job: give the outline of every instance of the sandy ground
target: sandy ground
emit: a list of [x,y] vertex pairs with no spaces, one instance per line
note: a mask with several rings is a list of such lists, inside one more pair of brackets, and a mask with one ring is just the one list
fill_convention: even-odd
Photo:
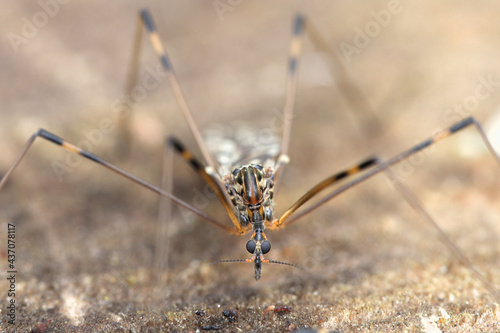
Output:
[[[233,237],[178,209],[168,222],[168,235],[158,231],[158,197],[88,161],[76,159],[58,146],[37,141],[0,194],[1,313],[0,332],[187,332],[208,329],[226,332],[268,332],[316,329],[338,332],[441,332],[500,331],[500,310],[497,299],[446,249],[433,229],[428,227],[381,175],[353,189],[283,230],[267,233],[274,247],[269,257],[303,266],[305,271],[278,265],[264,265],[262,280],[255,281],[251,264],[206,264],[222,259],[247,258],[246,237]],[[327,70],[332,60],[306,38],[290,149],[291,164],[287,166],[275,208],[280,213],[319,180],[374,153],[389,158],[470,114],[484,124],[492,137],[499,135],[494,125],[498,118],[500,66],[499,2],[413,1],[269,1],[180,1],[143,2],[150,8],[200,128],[249,120],[268,128],[283,105],[286,61],[294,13],[303,12],[334,50],[375,109],[381,128],[369,135],[366,118],[348,106],[336,83],[336,71]],[[163,139],[175,134],[190,147],[195,146],[166,81],[149,90],[129,118],[133,137],[128,159],[117,154],[118,128],[102,131],[103,122],[118,125],[117,102],[126,100],[123,93],[139,6],[133,1],[121,1],[119,6],[96,1],[58,3],[54,1],[27,3],[3,2],[0,12],[2,78],[0,82],[0,174],[4,173],[30,135],[41,126],[156,184],[160,183]],[[470,128],[426,152],[395,166],[394,173],[414,192],[453,240],[494,285],[500,286],[498,192],[500,169]],[[188,202],[206,207],[204,211],[226,222],[221,206],[207,196],[196,175],[180,161],[175,162],[175,194]],[[8,298],[7,225],[15,224],[15,298]],[[144,42],[140,79],[153,70],[158,62],[148,43]],[[8,324],[7,304],[15,299],[15,325]],[[157,261],[166,266],[159,278]]]

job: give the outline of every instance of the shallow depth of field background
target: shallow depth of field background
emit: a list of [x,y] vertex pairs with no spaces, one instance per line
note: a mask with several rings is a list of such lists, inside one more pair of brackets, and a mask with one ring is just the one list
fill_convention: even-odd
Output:
[[[47,331],[117,330],[148,331],[194,331],[205,325],[217,325],[223,331],[285,331],[308,326],[336,331],[425,331],[422,321],[434,321],[439,329],[449,332],[499,330],[500,310],[492,297],[440,242],[435,232],[424,224],[381,175],[353,189],[284,230],[266,233],[272,244],[271,258],[305,266],[306,272],[275,265],[264,265],[262,280],[255,282],[252,264],[205,265],[221,259],[247,258],[246,237],[236,238],[176,209],[167,237],[160,236],[160,242],[169,246],[166,282],[156,281],[158,197],[49,143],[38,140],[0,194],[2,272],[6,261],[7,223],[16,223],[18,331],[25,331],[49,320]],[[276,205],[277,213],[282,212],[309,188],[326,177],[375,153],[387,159],[468,115],[475,116],[498,143],[500,93],[498,2],[412,1],[274,1],[270,3],[243,1],[173,1],[144,3],[150,8],[199,127],[252,121],[266,130],[283,107],[286,64],[293,16],[301,11],[341,58],[354,83],[360,87],[372,105],[382,127],[371,135],[364,119],[348,105],[336,86],[335,71],[328,71],[332,59],[305,39],[289,157]],[[114,5],[95,1],[61,3],[55,1],[25,3],[1,4],[0,157],[0,174],[4,173],[30,135],[41,126],[76,144],[87,141],[91,151],[155,184],[160,183],[163,142],[167,135],[175,135],[198,153],[166,80],[146,94],[129,117],[133,141],[127,159],[117,154],[118,123],[117,102],[124,101],[124,87],[139,7],[133,0]],[[498,188],[500,169],[471,128],[432,149],[394,167],[394,173],[410,187],[449,234],[493,284],[500,285]],[[219,203],[206,204],[201,182],[179,158],[175,163],[175,194],[190,203],[203,205],[208,213],[230,223]],[[140,80],[158,64],[149,42],[143,41]],[[291,313],[263,313],[269,305],[289,305]],[[222,315],[225,309],[238,309],[239,317],[233,324]],[[2,304],[0,330],[9,329]],[[348,44],[357,51],[348,58],[341,50]],[[13,47],[13,33],[23,37],[23,42]],[[0,282],[1,302],[6,301],[4,280]],[[63,165],[66,172],[58,177],[53,167]],[[105,134],[100,128],[104,122],[114,127]],[[380,16],[397,7],[383,23]],[[229,6],[221,13],[214,8],[216,4]],[[25,26],[36,23],[40,26],[33,31]],[[370,36],[359,39],[360,30]],[[205,317],[194,314],[203,309]]]

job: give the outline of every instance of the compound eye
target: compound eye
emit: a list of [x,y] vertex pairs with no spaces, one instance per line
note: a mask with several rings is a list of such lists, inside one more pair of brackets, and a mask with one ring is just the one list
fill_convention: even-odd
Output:
[[252,239],[247,242],[246,247],[247,251],[252,254],[255,252],[256,248],[256,242]]
[[271,248],[271,245],[269,241],[265,240],[261,243],[261,250],[263,254],[265,254],[269,252]]

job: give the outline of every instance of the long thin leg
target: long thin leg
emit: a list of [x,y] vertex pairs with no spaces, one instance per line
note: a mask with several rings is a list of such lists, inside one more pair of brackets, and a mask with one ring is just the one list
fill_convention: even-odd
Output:
[[99,164],[147,189],[167,198],[171,200],[176,204],[185,208],[191,211],[212,224],[232,234],[238,234],[234,229],[217,221],[206,214],[169,193],[150,183],[122,169],[87,151],[82,149],[43,129],[36,131],[27,142],[14,162],[0,181],[0,190],[27,152],[30,147],[37,137],[43,138],[85,158]]
[[167,74],[168,79],[174,94],[183,114],[194,137],[207,164],[214,169],[216,169],[216,165],[206,147],[203,141],[200,133],[197,127],[185,97],[183,93],[176,75],[174,71],[170,60],[160,40],[153,20],[149,10],[145,9],[140,12],[142,20],[148,34],[153,47],[160,59],[160,63]]
[[287,71],[286,88],[286,94],[284,107],[283,128],[282,138],[280,154],[283,155],[287,155],[288,153],[291,131],[291,127],[296,96],[296,93],[298,78],[299,60],[302,48],[304,31],[304,17],[301,15],[297,15],[294,20],[293,35],[290,43],[290,47]]
[[[162,184],[161,188],[173,194],[173,163],[174,153],[179,154],[205,181],[214,191],[228,212],[232,220],[237,222],[240,229],[242,229],[224,195],[218,183],[213,180],[210,175],[206,173],[205,168],[175,137],[170,137],[165,143],[162,174]],[[153,266],[156,272],[156,287],[153,291],[156,295],[165,291],[165,285],[167,285],[168,274],[166,274],[165,269],[168,265],[169,253],[169,243],[170,227],[173,214],[172,206],[172,202],[161,196],[160,200],[158,221],[157,234]]]
[[290,43],[290,47],[287,71],[286,90],[286,94],[283,115],[283,128],[281,148],[277,163],[277,168],[275,178],[275,193],[279,187],[279,182],[284,164],[288,163],[288,152],[291,134],[291,128],[292,124],[298,79],[299,62],[305,33],[316,47],[330,55],[336,68],[331,71],[336,73],[333,76],[336,81],[342,95],[350,106],[366,124],[363,128],[363,133],[366,133],[370,137],[377,135],[380,130],[381,125],[376,117],[376,113],[361,88],[357,85],[350,75],[337,54],[320,35],[310,21],[301,15],[297,15],[294,20],[292,39]]
[[[430,215],[415,195],[394,175],[389,166],[386,165],[385,172],[392,184],[409,204],[420,216],[426,223],[435,229],[444,245],[457,257],[462,264],[470,270],[473,274],[497,300],[500,300],[500,292],[496,289],[494,285],[487,280],[472,263],[460,248],[458,248],[455,244],[438,224],[434,218]],[[382,165],[386,164],[382,161],[380,161]]]
[[[359,165],[346,170],[328,178],[316,185],[303,196],[294,204],[278,219],[273,222],[271,228],[276,228],[287,225],[298,219],[352,187],[362,182],[383,171],[387,174],[393,185],[396,189],[416,212],[420,215],[422,219],[437,231],[442,241],[455,256],[459,259],[462,264],[470,270],[473,274],[497,300],[500,300],[500,292],[483,276],[462,251],[458,248],[427,211],[420,202],[407,187],[402,184],[394,175],[390,169],[391,166],[432,145],[437,143],[473,124],[479,133],[488,149],[500,166],[500,156],[496,153],[481,126],[474,118],[466,118],[426,140],[401,153],[386,161],[377,158],[369,159]],[[338,188],[305,210],[289,219],[289,218],[295,211],[318,193],[330,186],[345,178],[356,174],[371,167],[373,168],[357,178]]]
[[316,47],[323,51],[328,53],[333,60],[335,68],[331,70],[337,75],[332,75],[336,81],[342,96],[362,121],[362,132],[367,134],[368,139],[380,133],[381,125],[377,118],[375,110],[362,90],[356,83],[349,73],[343,62],[335,51],[321,36],[310,20],[307,20],[305,30],[308,36]]
[[[157,225],[157,230],[156,241],[153,259],[153,267],[156,274],[156,283],[153,292],[157,295],[160,293],[165,292],[165,287],[167,284],[167,274],[164,269],[168,267],[169,262],[170,239],[171,222],[173,217],[173,210],[172,203],[173,202],[162,196],[160,198]],[[174,152],[169,143],[165,143],[163,162],[161,185],[161,188],[170,193],[173,193],[173,158]]]
[[[142,30],[142,20],[139,16],[137,20],[135,35],[132,47],[131,56],[125,88],[124,96],[132,96],[132,91],[137,83],[138,77],[142,38],[143,31]],[[130,123],[130,112],[132,111],[128,109],[133,107],[133,105],[129,105],[126,109],[122,110],[127,114],[123,114],[120,118],[120,123],[118,127],[119,131],[117,143],[117,153],[120,158],[128,156],[131,144]]]
[[169,137],[169,145],[173,147],[177,153],[179,153],[185,160],[203,179],[212,189],[224,207],[235,227],[237,232],[241,234],[246,233],[247,229],[242,227],[232,208],[232,206],[226,195],[224,191],[219,184],[211,175],[206,172],[206,169],[201,162],[199,162],[175,137]]
[[[305,194],[284,213],[279,219],[275,220],[270,227],[275,228],[282,227],[295,221],[309,213],[350,188],[360,183],[385,170],[389,167],[409,157],[463,129],[473,124],[481,136],[485,144],[500,166],[500,158],[493,148],[480,124],[474,118],[468,117],[459,122],[401,153],[382,163],[377,159],[370,159],[357,166],[327,178],[315,186]],[[374,167],[358,177],[339,187],[327,195],[299,213],[292,216],[293,213],[320,192],[346,178],[346,176],[352,176],[373,166]]]
[[304,17],[301,15],[297,15],[294,20],[293,29],[293,35],[290,44],[286,84],[286,94],[283,112],[283,128],[280,152],[276,165],[275,180],[275,193],[277,193],[284,164],[288,163],[288,153],[291,131],[298,78],[299,59],[300,57],[303,41],[304,27]]
[[280,218],[274,221],[270,227],[271,229],[283,227],[286,220],[288,224],[297,219],[287,219],[299,208],[315,196],[330,186],[346,178],[357,174],[365,170],[378,164],[378,158],[370,158],[356,165],[346,169],[327,178],[322,181],[316,185],[308,191],[287,210],[282,214]]
[[[159,57],[160,63],[167,77],[175,97],[185,119],[194,137],[207,164],[214,169],[216,169],[216,165],[203,141],[200,133],[192,115],[191,111],[180,85],[170,60],[165,50],[158,34],[151,14],[148,9],[142,9],[139,14],[139,18],[135,36],[126,87],[126,96],[130,96],[133,89],[137,83],[138,73],[138,64],[140,56],[142,36],[142,27],[144,26],[154,50]],[[128,117],[122,117],[122,132],[121,137],[126,140],[130,137],[129,130]]]

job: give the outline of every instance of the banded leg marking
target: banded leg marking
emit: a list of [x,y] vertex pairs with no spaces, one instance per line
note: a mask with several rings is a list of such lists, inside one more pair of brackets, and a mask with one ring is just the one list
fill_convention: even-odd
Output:
[[224,207],[232,222],[236,229],[237,234],[243,234],[247,232],[247,229],[243,228],[240,223],[238,219],[234,213],[232,206],[227,197],[224,191],[216,180],[209,174],[207,172],[204,165],[199,161],[174,137],[170,137],[168,142],[170,146],[174,148],[174,149],[203,179],[214,191],[220,201]]
[[[274,221],[270,227],[271,229],[275,229],[281,227],[286,220],[299,208],[320,192],[327,188],[333,184],[338,182],[346,178],[354,175],[374,166],[378,163],[378,159],[374,158],[370,158],[354,166],[333,175],[325,179],[316,185],[308,191],[287,210],[282,214],[280,218]],[[291,221],[287,223],[290,224]]]
[[[335,180],[335,175],[324,180],[314,187],[288,209],[283,215],[287,214],[285,218],[281,217],[273,225],[279,225],[288,224],[304,216],[350,188],[358,184],[387,169],[391,166],[415,154],[432,145],[437,143],[471,125],[474,125],[488,149],[500,166],[500,157],[495,151],[480,124],[474,118],[470,117],[462,120],[442,131],[416,145],[382,163],[377,157],[375,161],[372,165],[371,158],[366,161],[369,165],[360,170],[366,169],[371,165],[373,168],[357,178],[337,188],[323,198],[316,202],[311,206],[293,216],[290,215],[301,206],[323,189],[332,185],[342,178]],[[303,198],[315,189],[308,198]],[[344,173],[342,172],[336,175]]]
[[[139,22],[133,47],[129,73],[126,88],[126,94],[129,95],[136,84],[137,80],[138,64],[140,53],[142,26],[144,26],[154,50],[158,56],[161,64],[165,72],[178,104],[187,123],[194,137],[207,164],[215,169],[216,165],[203,141],[200,133],[192,115],[191,111],[180,85],[172,65],[158,34],[151,14],[148,9],[142,9],[139,14]],[[128,134],[124,135],[125,139]],[[126,123],[124,126],[128,126]],[[126,132],[126,130],[121,131]]]
[[217,221],[208,215],[169,193],[154,185],[118,167],[95,155],[65,140],[50,132],[43,129],[40,129],[32,135],[23,148],[21,152],[0,181],[0,191],[5,183],[27,152],[37,137],[40,137],[64,148],[89,160],[99,164],[147,189],[148,189],[171,200],[176,204],[185,208],[191,211],[212,224],[221,228],[230,233],[235,233],[234,229]]

